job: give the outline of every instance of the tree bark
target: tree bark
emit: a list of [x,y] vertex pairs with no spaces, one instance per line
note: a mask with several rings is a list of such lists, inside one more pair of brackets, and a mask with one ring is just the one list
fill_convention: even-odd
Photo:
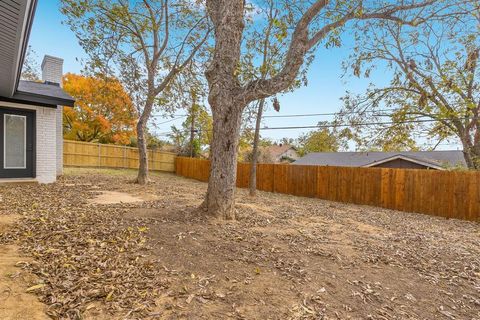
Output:
[[260,136],[260,129],[263,112],[264,107],[265,99],[260,99],[259,103],[256,122],[254,137],[252,153],[252,158],[250,172],[249,189],[249,193],[252,197],[256,195],[257,184],[256,178],[258,159],[259,154],[258,153],[258,148]]
[[244,109],[249,102],[238,98],[241,87],[236,74],[237,69],[240,59],[241,43],[244,26],[244,0],[207,0],[207,10],[215,29],[215,48],[212,60],[205,73],[209,86],[209,93],[208,100],[211,107],[213,118],[213,137],[211,147],[211,166],[207,193],[203,205],[209,215],[230,220],[235,218],[234,204],[235,198],[237,163],[237,151],[239,139],[242,113]]
[[471,155],[472,159],[473,167],[475,170],[480,170],[480,145],[475,145],[470,149],[471,151]]
[[476,146],[466,145],[464,143],[463,150],[464,158],[466,162],[468,168],[474,170],[479,170],[480,168],[480,146]]
[[195,128],[195,101],[193,101],[191,108],[191,115],[190,142],[190,156],[191,158],[196,157],[196,156],[194,148]]
[[145,136],[145,125],[141,119],[137,122],[137,140],[139,155],[139,167],[138,174],[136,182],[141,185],[144,185],[148,183],[148,161],[147,144]]
[[235,203],[236,176],[237,170],[237,153],[243,108],[238,108],[238,106],[225,104],[220,108],[214,108],[213,116],[215,125],[213,131],[213,138],[211,148],[211,167],[207,193],[205,201],[203,205],[209,215],[227,220],[231,220],[235,219],[235,211],[234,207]]

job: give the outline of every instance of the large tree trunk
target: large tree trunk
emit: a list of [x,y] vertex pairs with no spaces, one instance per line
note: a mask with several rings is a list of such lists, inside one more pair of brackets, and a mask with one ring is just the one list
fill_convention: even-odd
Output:
[[475,170],[480,170],[480,145],[474,145],[471,149],[473,164]]
[[265,99],[260,99],[259,103],[256,122],[254,137],[252,153],[252,158],[250,172],[249,188],[249,192],[250,196],[255,196],[257,187],[256,178],[258,159],[259,154],[258,149],[259,142],[260,136],[260,129],[263,112],[264,107]]
[[213,138],[211,148],[211,164],[210,175],[206,197],[203,206],[209,215],[219,218],[230,220],[235,219],[235,209],[234,211],[237,165],[237,153],[242,114],[243,108],[240,108],[234,104],[228,102],[219,107],[212,106],[213,114]]
[[145,134],[145,125],[140,118],[137,125],[137,140],[139,155],[139,167],[138,174],[136,182],[141,185],[147,184],[148,180],[148,161],[147,144]]
[[251,102],[239,97],[242,89],[236,75],[240,59],[241,43],[244,26],[244,0],[207,0],[207,10],[215,28],[215,50],[210,64],[205,73],[209,86],[209,93],[208,100],[212,110],[213,120],[213,137],[211,147],[211,164],[210,175],[207,193],[203,206],[209,215],[225,219],[235,219],[234,209],[237,165],[237,153],[242,113],[246,105]]

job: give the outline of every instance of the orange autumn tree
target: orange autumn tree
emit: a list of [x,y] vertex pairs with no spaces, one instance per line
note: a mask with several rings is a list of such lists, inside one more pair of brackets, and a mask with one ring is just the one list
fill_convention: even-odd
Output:
[[93,142],[123,144],[129,144],[132,137],[136,137],[136,125],[137,113],[129,96],[125,91],[121,83],[116,78],[102,78],[90,76],[86,76],[69,73],[63,77],[63,87],[66,92],[75,98],[76,102],[74,108],[68,107],[64,107],[64,138],[70,140]]

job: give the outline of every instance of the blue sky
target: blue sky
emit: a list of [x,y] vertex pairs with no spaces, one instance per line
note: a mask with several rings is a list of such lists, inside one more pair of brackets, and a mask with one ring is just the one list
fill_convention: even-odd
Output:
[[81,69],[81,64],[77,59],[85,58],[85,54],[79,44],[75,36],[68,26],[62,24],[63,15],[59,12],[59,2],[55,0],[39,0],[37,6],[34,21],[31,32],[29,43],[36,52],[41,60],[45,54],[47,54],[60,57],[64,59],[64,71],[78,73]]
[[[368,80],[349,77],[341,79],[342,71],[341,64],[348,56],[351,45],[346,44],[340,48],[327,49],[319,48],[314,61],[309,70],[308,77],[308,86],[300,88],[294,92],[280,96],[281,110],[280,114],[330,113],[339,111],[342,106],[341,98],[347,90],[359,93],[363,92],[371,80],[380,85],[388,81],[387,74],[380,69]],[[60,57],[64,59],[64,72],[80,73],[82,67],[81,62],[86,56],[73,33],[68,26],[62,24],[63,17],[59,10],[59,2],[55,0],[39,0],[29,43],[36,52],[40,59],[46,54]],[[323,116],[317,117],[293,118],[268,118],[264,120],[264,125],[269,127],[284,126],[308,126],[315,125],[320,121],[329,120],[333,117]],[[264,130],[261,135],[275,140],[284,137],[295,138],[308,130],[302,129],[293,130]],[[172,124],[181,125],[179,120],[158,126],[157,132],[168,132]],[[270,110],[265,115],[276,115],[276,111]],[[158,123],[169,119],[156,118]]]

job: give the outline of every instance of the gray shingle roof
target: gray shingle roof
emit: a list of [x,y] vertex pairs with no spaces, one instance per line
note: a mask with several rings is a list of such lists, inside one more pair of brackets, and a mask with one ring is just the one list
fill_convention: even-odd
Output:
[[451,150],[453,151],[434,151],[402,152],[334,152],[310,153],[294,162],[293,165],[311,165],[330,166],[353,167],[361,167],[371,165],[376,162],[379,162],[385,159],[397,156],[402,156],[424,162],[439,166],[461,166],[466,167],[466,163],[462,151]]
[[75,100],[71,96],[64,92],[62,88],[57,84],[53,84],[40,82],[26,81],[21,80],[16,93],[13,97],[13,99],[22,101],[33,102],[51,105],[56,105],[73,106]]

